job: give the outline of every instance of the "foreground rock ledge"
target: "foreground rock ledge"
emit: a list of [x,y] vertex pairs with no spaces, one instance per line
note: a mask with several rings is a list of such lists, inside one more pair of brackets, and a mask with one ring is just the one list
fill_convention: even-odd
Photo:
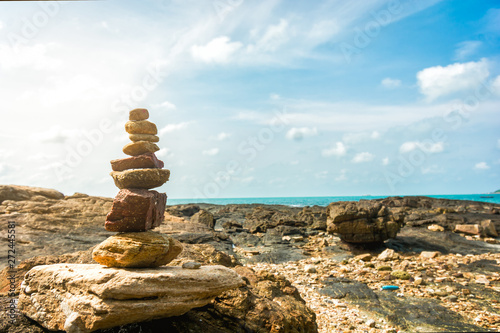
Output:
[[181,315],[193,308],[204,306],[224,291],[239,287],[244,284],[240,276],[232,270],[221,266],[204,266],[196,270],[183,269],[179,267],[162,267],[154,269],[118,269],[89,264],[55,264],[35,267],[28,272],[21,287],[18,306],[21,312],[50,330],[63,330],[69,332],[85,332],[154,319]]

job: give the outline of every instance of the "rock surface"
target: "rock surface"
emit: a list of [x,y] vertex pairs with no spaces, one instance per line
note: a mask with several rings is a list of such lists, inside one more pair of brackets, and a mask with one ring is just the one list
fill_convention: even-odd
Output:
[[165,267],[153,269],[124,269],[107,268],[97,265],[58,264],[46,266],[37,266],[28,272],[21,287],[18,306],[21,312],[51,330],[64,330],[68,332],[86,332],[154,319],[181,315],[194,308],[209,304],[215,297],[228,290],[240,287],[245,283],[235,272],[222,266],[204,266],[197,270],[190,270],[179,267]]
[[327,220],[328,232],[340,234],[341,239],[347,242],[354,243],[365,243],[382,242],[388,239],[396,236],[403,224],[404,216],[399,212],[395,212],[389,209],[381,202],[363,201],[358,202],[335,202],[330,204],[327,208]]
[[136,188],[149,189],[161,186],[169,180],[170,171],[165,169],[135,169],[131,170],[119,171],[114,171],[110,173],[114,181],[116,186],[121,189],[132,188]]
[[155,143],[147,141],[138,141],[127,144],[123,148],[123,152],[128,155],[132,156],[136,156],[147,153],[153,153],[159,150],[160,149]]
[[146,267],[157,267],[168,264],[180,254],[182,250],[182,245],[174,239],[154,232],[146,231],[147,232],[122,233],[111,236],[94,248],[92,255],[93,260],[103,265],[110,267],[143,268]]
[[125,129],[127,133],[132,134],[145,134],[156,135],[157,133],[157,128],[155,124],[146,120],[142,120],[138,121],[128,121],[125,125]]
[[147,109],[141,108],[137,108],[132,110],[129,112],[129,120],[134,121],[136,121],[145,120],[149,118],[149,112]]
[[154,153],[147,153],[127,158],[119,159],[111,161],[112,171],[122,171],[130,169],[143,169],[156,168],[161,169],[164,167],[164,163],[160,160],[159,161]]
[[134,142],[140,141],[159,142],[159,137],[155,135],[145,134],[130,134],[129,137],[130,140]]
[[120,232],[133,232],[150,230],[159,226],[163,220],[167,197],[166,194],[152,190],[138,189],[121,189],[114,200],[111,210],[106,216],[105,229],[109,231]]

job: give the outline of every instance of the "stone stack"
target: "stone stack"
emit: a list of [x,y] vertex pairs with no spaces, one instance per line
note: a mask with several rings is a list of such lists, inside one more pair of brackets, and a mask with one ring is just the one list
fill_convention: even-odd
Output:
[[131,157],[111,161],[112,170],[111,174],[116,185],[120,190],[113,202],[112,208],[106,217],[105,230],[122,233],[109,238],[97,246],[93,253],[93,259],[98,262],[109,267],[155,267],[167,264],[181,252],[182,246],[175,240],[166,236],[148,231],[159,226],[164,219],[164,215],[167,197],[165,193],[160,193],[151,189],[162,185],[168,180],[170,171],[163,168],[165,164],[154,155],[160,149],[156,144],[159,140],[156,125],[148,120],[149,112],[145,109],[135,109],[129,112],[129,120],[124,126],[132,142],[123,147],[123,152]]
[[148,121],[149,115],[146,109],[131,110],[129,120],[125,127],[132,141],[123,148],[124,153],[132,157],[111,161],[113,180],[120,189],[106,218],[105,226],[106,230],[118,232],[95,247],[92,253],[93,259],[100,264],[61,264],[36,266],[27,273],[21,286],[18,307],[22,313],[52,331],[63,330],[70,333],[81,333],[110,328],[122,325],[173,316],[179,316],[196,307],[203,307],[225,291],[242,286],[246,283],[234,270],[218,265],[201,266],[197,264],[178,266],[164,266],[180,254],[182,247],[178,241],[165,235],[151,231],[163,222],[167,196],[151,189],[162,185],[169,179],[169,170],[162,169],[165,164],[156,158],[154,153],[159,150],[156,125]]

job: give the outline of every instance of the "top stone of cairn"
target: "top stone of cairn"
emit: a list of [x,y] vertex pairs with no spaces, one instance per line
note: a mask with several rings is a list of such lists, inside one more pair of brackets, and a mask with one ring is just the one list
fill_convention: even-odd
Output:
[[147,109],[141,108],[137,108],[132,110],[129,112],[129,120],[134,121],[136,121],[145,120],[149,118],[149,113]]

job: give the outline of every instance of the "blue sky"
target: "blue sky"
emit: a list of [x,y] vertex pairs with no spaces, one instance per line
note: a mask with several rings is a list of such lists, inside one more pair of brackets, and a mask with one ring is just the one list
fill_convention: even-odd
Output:
[[109,160],[125,157],[121,150],[128,140],[124,127],[130,108],[146,107],[159,130],[161,150],[157,154],[171,171],[171,180],[159,189],[172,198],[433,194],[460,194],[489,192],[500,188],[500,6],[497,1],[397,1],[318,1],[314,2],[274,0],[266,1],[234,0],[194,1],[171,0],[127,1],[112,0],[71,2],[0,2],[0,110],[2,129],[0,133],[0,183],[55,188],[67,194],[77,192],[114,197],[117,191],[109,174]]

